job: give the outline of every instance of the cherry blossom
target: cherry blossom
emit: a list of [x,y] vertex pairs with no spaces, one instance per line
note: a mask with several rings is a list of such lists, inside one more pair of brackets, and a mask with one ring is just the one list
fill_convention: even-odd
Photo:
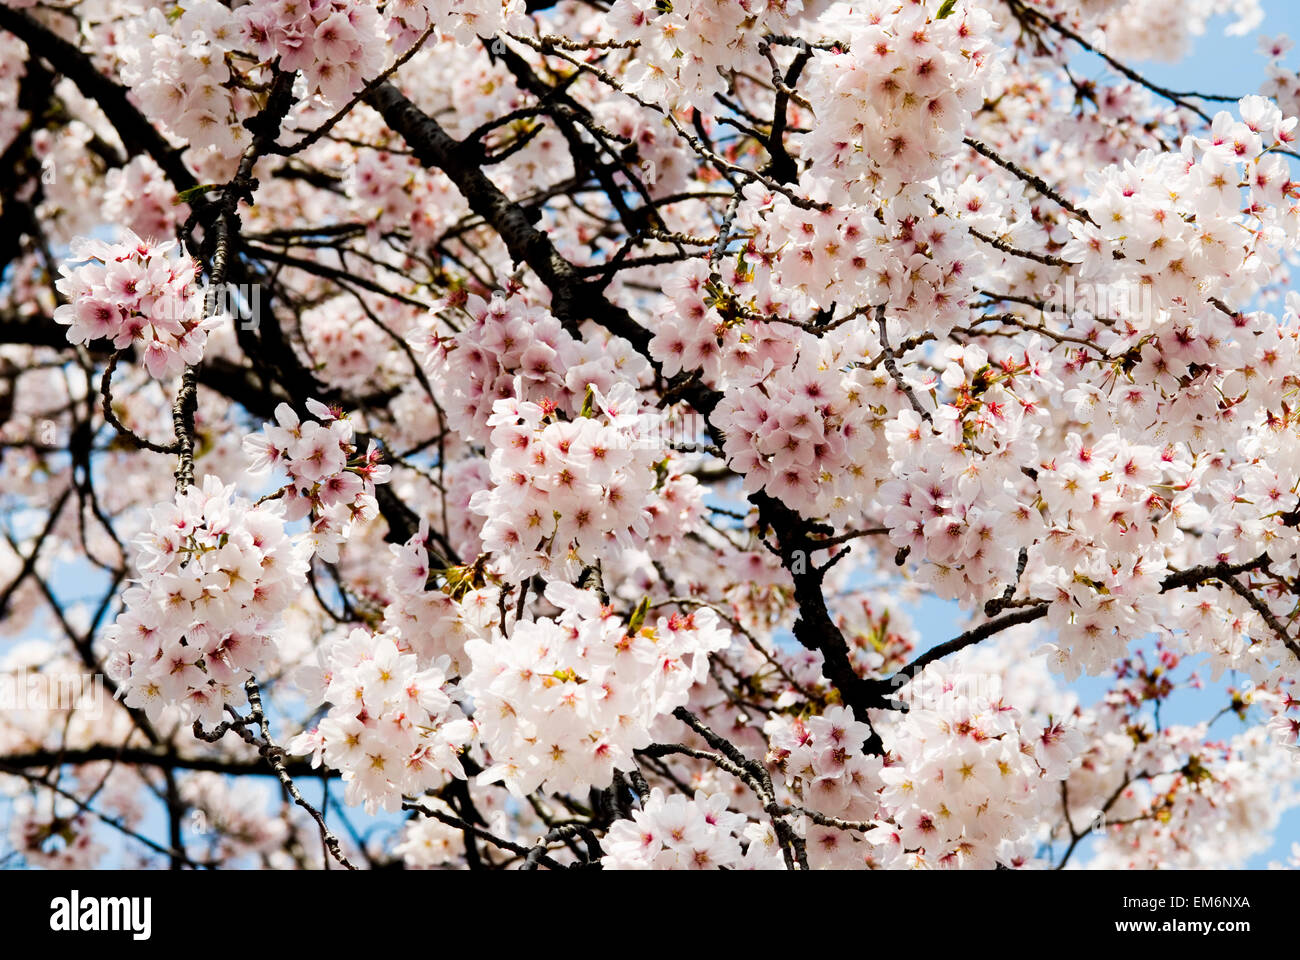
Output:
[[68,326],[68,341],[76,345],[107,338],[119,350],[138,344],[147,370],[154,378],[163,379],[178,375],[185,365],[200,361],[209,331],[224,321],[220,316],[203,316],[201,297],[195,284],[198,273],[198,262],[168,256],[177,247],[175,241],[149,242],[129,233],[123,243],[111,244],[86,238],[73,246],[73,259],[82,263],[74,268],[63,265],[57,287],[68,300],[55,311],[55,320]]
[[[1299,74],[1292,46],[1257,0],[611,0],[290,0],[40,3],[0,3],[0,264],[0,776],[6,856],[25,866],[497,869],[1206,869],[1262,863],[1299,798],[1300,292]],[[1145,67],[1216,55],[1214,37],[1259,31],[1242,89],[1169,88]]]

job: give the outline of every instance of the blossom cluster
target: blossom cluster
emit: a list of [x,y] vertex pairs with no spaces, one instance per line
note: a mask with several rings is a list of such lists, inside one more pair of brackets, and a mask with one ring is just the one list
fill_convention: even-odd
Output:
[[83,344],[96,339],[109,339],[118,351],[134,345],[141,350],[143,364],[153,378],[164,379],[178,375],[186,365],[200,361],[209,331],[224,322],[222,315],[204,317],[203,298],[195,282],[200,268],[196,260],[169,256],[178,246],[174,240],[159,243],[143,240],[128,231],[121,242],[113,243],[82,237],[72,244],[71,257],[80,266],[61,265],[57,287],[68,301],[55,309],[54,320],[68,327],[67,336],[70,343]]
[[677,0],[671,4],[648,0],[616,0],[608,16],[610,30],[622,41],[637,41],[638,49],[626,72],[625,89],[649,101],[674,107],[710,107],[714,94],[726,90],[725,70],[752,66],[757,73],[764,62],[755,51],[756,41],[767,33],[784,34],[795,32],[807,16],[827,4],[822,0],[747,0],[738,3],[721,0]]
[[[1165,352],[1175,351],[1171,374],[1176,377],[1205,350],[1211,332],[1226,340],[1235,331],[1232,315],[1216,317],[1204,309],[1209,296],[1230,296],[1260,282],[1268,264],[1260,241],[1267,236],[1287,246],[1298,232],[1297,214],[1288,202],[1297,193],[1285,160],[1268,149],[1294,140],[1297,118],[1285,118],[1277,105],[1255,95],[1239,101],[1240,121],[1224,110],[1216,114],[1207,135],[1187,138],[1180,153],[1141,152],[1125,168],[1110,167],[1093,175],[1088,206],[1091,222],[1070,220],[1072,239],[1063,252],[1064,258],[1077,265],[1081,281],[1100,278],[1153,291],[1155,311],[1142,311],[1117,328],[1117,348],[1128,349],[1145,336],[1158,335]],[[1210,328],[1186,337],[1191,319],[1202,316]],[[1181,330],[1185,334],[1176,347],[1166,341]],[[1241,187],[1247,188],[1244,206]]]
[[[1228,738],[1210,735],[1208,724],[1173,724],[1154,730],[1134,715],[1143,700],[1152,699],[1151,680],[1160,674],[1139,655],[1133,658],[1130,679],[1097,708],[1083,712],[1075,726],[1086,742],[1066,783],[1070,822],[1097,828],[1096,852],[1088,867],[1104,869],[1211,869],[1238,866],[1268,847],[1267,836],[1285,810],[1295,804],[1293,749],[1272,739],[1264,726],[1250,727]],[[1251,705],[1286,698],[1261,687],[1234,695],[1234,707],[1243,717]]]
[[[768,720],[763,729],[769,744],[766,763],[775,770],[793,800],[821,814],[846,820],[869,821],[878,811],[877,793],[881,787],[882,758],[865,755],[863,745],[871,734],[871,726],[855,719],[853,709],[835,706],[813,717],[781,716]],[[807,834],[809,864],[815,868],[876,865],[877,852],[872,844],[836,828],[813,825]]]
[[1237,18],[1223,29],[1226,35],[1242,35],[1254,30],[1265,16],[1259,0],[1146,0],[1140,3],[1127,3],[1122,0],[1090,0],[1084,3],[1074,4],[1056,0],[1047,0],[1039,5],[1056,16],[1077,16],[1081,26],[1100,28],[1105,34],[1108,52],[1123,60],[1161,60],[1174,62],[1186,55],[1195,36],[1203,34],[1210,18],[1229,15]]
[[278,495],[282,497],[287,522],[310,517],[309,542],[313,553],[327,562],[336,562],[339,548],[346,541],[354,524],[368,522],[379,513],[374,494],[374,484],[387,482],[392,468],[381,462],[382,455],[373,439],[365,455],[358,455],[351,422],[337,411],[316,400],[307,400],[306,407],[317,419],[303,421],[286,403],[276,407],[276,425],[265,424],[262,434],[246,436],[243,445],[249,459],[249,470],[252,475],[264,474],[273,468],[283,469],[291,478]]
[[[426,816],[409,820],[403,829],[401,842],[392,847],[394,854],[401,857],[408,868],[427,869],[455,865],[464,854],[465,832],[431,816]],[[444,801],[427,797],[423,804],[426,809],[435,809],[449,816],[454,816],[454,812]]]
[[403,649],[394,635],[358,629],[318,649],[318,669],[303,669],[297,676],[313,702],[327,702],[330,710],[314,729],[301,733],[286,745],[290,753],[311,755],[313,767],[325,763],[343,773],[348,804],[363,804],[368,811],[399,809],[403,795],[417,796],[444,784],[452,776],[464,777],[457,754],[475,731],[456,703],[456,688],[448,682],[449,662],[445,656],[422,668],[416,655]]
[[605,854],[601,862],[605,869],[699,870],[714,869],[781,869],[784,865],[770,826],[751,822],[743,815],[728,811],[726,794],[709,795],[697,790],[692,799],[678,793],[667,797],[660,788],[653,788],[643,806],[632,812],[632,820],[618,820],[611,827],[603,844]]
[[879,454],[884,442],[885,413],[908,403],[882,366],[869,367],[871,344],[864,329],[818,337],[806,333],[781,345],[797,348],[794,363],[767,360],[762,368],[735,372],[735,389],[727,390],[711,419],[726,436],[723,451],[733,469],[742,474],[746,492],[763,490],[805,514],[829,516],[835,522],[856,522],[863,517],[862,489],[873,490],[887,464]]
[[963,4],[944,19],[936,19],[937,7],[925,3],[898,5],[889,0],[871,0],[867,4],[837,7],[839,19],[824,18],[820,25],[847,46],[812,61],[807,89],[817,120],[801,145],[814,173],[836,182],[837,189],[858,200],[870,195],[893,196],[903,184],[934,178],[949,155],[957,151],[971,114],[982,102],[984,85],[992,80],[1002,65],[989,59],[993,16],[983,5]]
[[633,751],[651,744],[650,726],[656,718],[686,703],[692,686],[707,677],[709,656],[730,646],[730,634],[710,609],[668,617],[633,630],[592,593],[554,581],[546,587],[546,598],[563,611],[558,617],[516,622],[508,635],[494,630],[491,639],[473,637],[464,648],[473,665],[462,684],[475,703],[474,719],[491,762],[479,779],[483,782],[503,781],[514,795],[524,796],[541,786],[550,791],[582,794],[590,787],[607,787],[616,770],[634,770]]
[[994,364],[981,347],[949,347],[944,379],[964,391],[960,404],[940,404],[932,414],[904,408],[885,428],[893,476],[878,489],[878,498],[892,543],[925,559],[920,575],[942,596],[980,602],[1016,579],[1017,546],[1033,543],[1044,523],[1021,467],[1032,460],[1040,424],[1032,403],[1036,387],[1051,376],[1051,359],[1032,344],[1019,355]]
[[13,813],[9,824],[8,839],[13,849],[21,852],[27,863],[42,869],[84,870],[94,868],[108,849],[97,839],[89,811],[79,809],[73,800],[48,793],[44,797],[20,796],[13,800]]
[[[927,333],[946,334],[968,311],[973,298],[972,278],[978,276],[986,258],[957,216],[934,208],[926,185],[909,183],[900,187],[877,217],[875,203],[847,203],[813,211],[797,205],[784,195],[749,186],[736,219],[750,234],[732,285],[738,296],[754,304],[759,312],[788,318],[827,310],[836,322],[870,323],[874,318],[868,313],[862,321],[838,304],[890,303],[890,315],[909,337]],[[823,202],[835,196],[832,179],[803,175],[806,190]]]
[[[1081,668],[1092,674],[1102,673],[1126,649],[1128,641],[1146,634],[1155,623],[1147,597],[1158,592],[1167,565],[1154,546],[1169,536],[1177,518],[1192,515],[1192,509],[1178,509],[1190,499],[1175,492],[1189,465],[1174,449],[1105,440],[1095,446],[1084,443],[1077,434],[1067,437],[1066,451],[1040,472],[1038,485],[1057,530],[1037,555],[1045,564],[1029,571],[1030,593],[1055,601],[1048,613],[1049,623],[1058,631],[1053,651],[1069,677],[1076,676]],[[1096,531],[1091,537],[1073,531]]]
[[234,13],[239,35],[245,46],[264,61],[278,60],[281,70],[301,71],[310,93],[317,93],[338,107],[383,69],[386,51],[383,19],[374,3],[331,0],[316,3],[305,0],[255,0],[238,8]]
[[698,512],[699,485],[679,477],[666,487],[654,464],[665,464],[662,452],[644,447],[637,439],[639,401],[631,387],[620,381],[607,395],[592,388],[592,403],[571,420],[558,419],[553,404],[509,399],[496,401],[491,418],[491,487],[471,495],[469,509],[486,518],[481,533],[484,549],[498,557],[498,571],[512,581],[553,569],[574,573],[610,554],[642,544],[651,534],[652,505],[657,522],[653,535],[669,540]]
[[592,108],[593,115],[601,127],[635,145],[639,162],[638,174],[649,195],[654,198],[670,196],[682,190],[691,180],[692,158],[666,119],[655,115],[648,115],[626,100],[611,100],[598,101]]
[[257,784],[247,781],[232,781],[215,773],[197,772],[183,779],[179,787],[180,797],[191,811],[189,819],[191,830],[195,835],[190,847],[191,859],[205,858],[215,860],[251,855],[274,857],[291,831],[285,820],[266,817],[264,811],[267,801],[266,792]]
[[[1027,831],[1060,795],[1055,784],[1067,777],[1084,738],[1068,724],[1054,722],[1037,727],[1004,702],[991,699],[988,691],[957,689],[953,696],[936,697],[879,730],[888,752],[888,761],[878,774],[884,785],[879,797],[881,826],[867,836],[883,856],[910,857],[914,864],[992,868],[997,863],[1015,867],[1032,858],[1034,837]],[[920,677],[937,668],[930,666]]]
[[[353,297],[344,296],[332,298],[303,312],[301,321],[305,343],[311,354],[322,370],[321,379],[336,388],[356,393],[383,380],[390,339],[365,313],[369,309]],[[375,304],[378,311],[389,315],[408,308],[389,300]]]
[[[777,324],[743,324],[743,316],[725,317],[722,311],[730,306],[711,284],[708,265],[699,261],[686,264],[662,283],[666,301],[655,318],[655,333],[649,344],[650,355],[659,362],[665,377],[699,371],[707,383],[719,387],[764,375],[774,366],[787,366],[796,355],[799,342],[795,328]],[[788,312],[773,302],[762,302],[762,307],[767,313]]]
[[133,158],[122,167],[108,172],[105,178],[103,214],[109,221],[124,224],[129,230],[142,237],[163,237],[174,233],[179,219],[183,220],[188,208],[178,203],[176,191],[159,166],[151,157],[142,154]]
[[489,300],[468,294],[461,307],[472,322],[458,333],[444,334],[435,309],[412,339],[413,346],[423,353],[426,372],[440,386],[449,426],[471,442],[483,443],[487,438],[496,401],[512,398],[522,401],[548,402],[572,417],[582,410],[588,386],[606,394],[618,383],[637,385],[649,371],[649,363],[618,337],[605,341],[574,338],[546,308],[529,304],[525,297],[495,295]]
[[166,707],[177,707],[182,717],[212,725],[221,721],[226,706],[244,702],[243,684],[273,652],[272,627],[305,582],[307,558],[302,541],[294,542],[286,532],[283,507],[274,501],[253,505],[211,474],[151,511],[149,529],[138,537],[137,567],[140,582],[123,593],[124,609],[106,635],[109,654],[105,670],[117,682],[128,706],[142,708],[155,720]]
[[359,218],[375,236],[399,229],[409,229],[413,237],[433,241],[462,214],[465,204],[447,178],[439,172],[424,169],[416,157],[385,151],[363,151],[347,166],[344,183]]
[[390,545],[392,563],[386,585],[392,598],[383,613],[389,630],[401,636],[423,665],[445,656],[454,672],[464,676],[470,665],[464,651],[465,643],[473,636],[490,637],[489,627],[499,625],[498,602],[501,593],[497,587],[484,586],[476,590],[455,590],[455,583],[436,590],[430,587],[441,572],[431,568],[429,549],[429,527],[426,520],[407,542]]
[[123,20],[114,50],[121,61],[120,75],[149,117],[195,152],[210,151],[223,158],[237,158],[247,146],[251,135],[239,120],[247,112],[247,97],[233,85],[226,55],[242,46],[235,12],[216,0],[195,0],[177,8],[177,16],[170,18],[162,7],[153,5]]
[[385,14],[389,19],[388,31],[399,49],[407,49],[431,23],[457,40],[460,44],[472,44],[482,37],[492,37],[503,31],[517,28],[527,23],[524,0],[402,0],[385,5]]

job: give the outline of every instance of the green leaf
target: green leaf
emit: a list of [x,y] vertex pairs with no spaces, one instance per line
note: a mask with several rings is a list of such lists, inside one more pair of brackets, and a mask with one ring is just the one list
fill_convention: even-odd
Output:
[[953,11],[956,4],[956,0],[944,0],[939,9],[935,19],[942,20],[948,17]]
[[649,596],[644,596],[634,611],[629,621],[628,630],[629,635],[635,634],[639,631],[645,620],[649,607]]
[[585,395],[583,404],[579,414],[579,418],[591,418],[594,411],[594,390],[592,385],[588,384]]
[[188,202],[196,196],[200,194],[215,190],[220,188],[220,184],[202,184],[180,191],[172,201],[173,205],[177,205]]
[[654,463],[653,466],[656,476],[656,480],[653,490],[659,490],[667,478],[669,471],[669,458],[666,457],[661,460]]

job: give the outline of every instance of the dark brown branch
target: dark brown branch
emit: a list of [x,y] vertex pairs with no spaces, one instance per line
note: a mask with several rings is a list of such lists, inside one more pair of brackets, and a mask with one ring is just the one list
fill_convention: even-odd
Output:
[[[164,770],[185,770],[210,772],[238,776],[265,776],[273,774],[260,759],[249,761],[234,760],[213,756],[183,756],[162,748],[146,747],[125,747],[103,744],[82,748],[63,749],[58,751],[38,750],[0,757],[0,763],[13,768],[33,769],[67,765],[71,766],[115,760],[128,765],[153,767]],[[287,760],[283,762],[286,772],[293,776],[338,778],[337,772],[323,768],[313,769],[307,760]]]

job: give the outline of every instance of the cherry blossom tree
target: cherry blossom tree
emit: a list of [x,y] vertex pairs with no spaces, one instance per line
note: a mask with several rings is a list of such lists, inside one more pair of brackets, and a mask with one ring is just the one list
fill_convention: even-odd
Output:
[[[5,0],[0,10],[0,692],[0,773],[6,862],[36,866],[777,869],[1236,866],[1267,849],[1293,795],[1300,716],[1300,296],[1288,289],[1300,236],[1300,183],[1291,179],[1300,90],[1285,36],[1260,40],[1269,80],[1260,91],[1173,91],[1129,64],[1186,57],[1212,17],[1245,34],[1261,24],[1257,0],[184,0]],[[965,621],[939,634],[919,602]]]

